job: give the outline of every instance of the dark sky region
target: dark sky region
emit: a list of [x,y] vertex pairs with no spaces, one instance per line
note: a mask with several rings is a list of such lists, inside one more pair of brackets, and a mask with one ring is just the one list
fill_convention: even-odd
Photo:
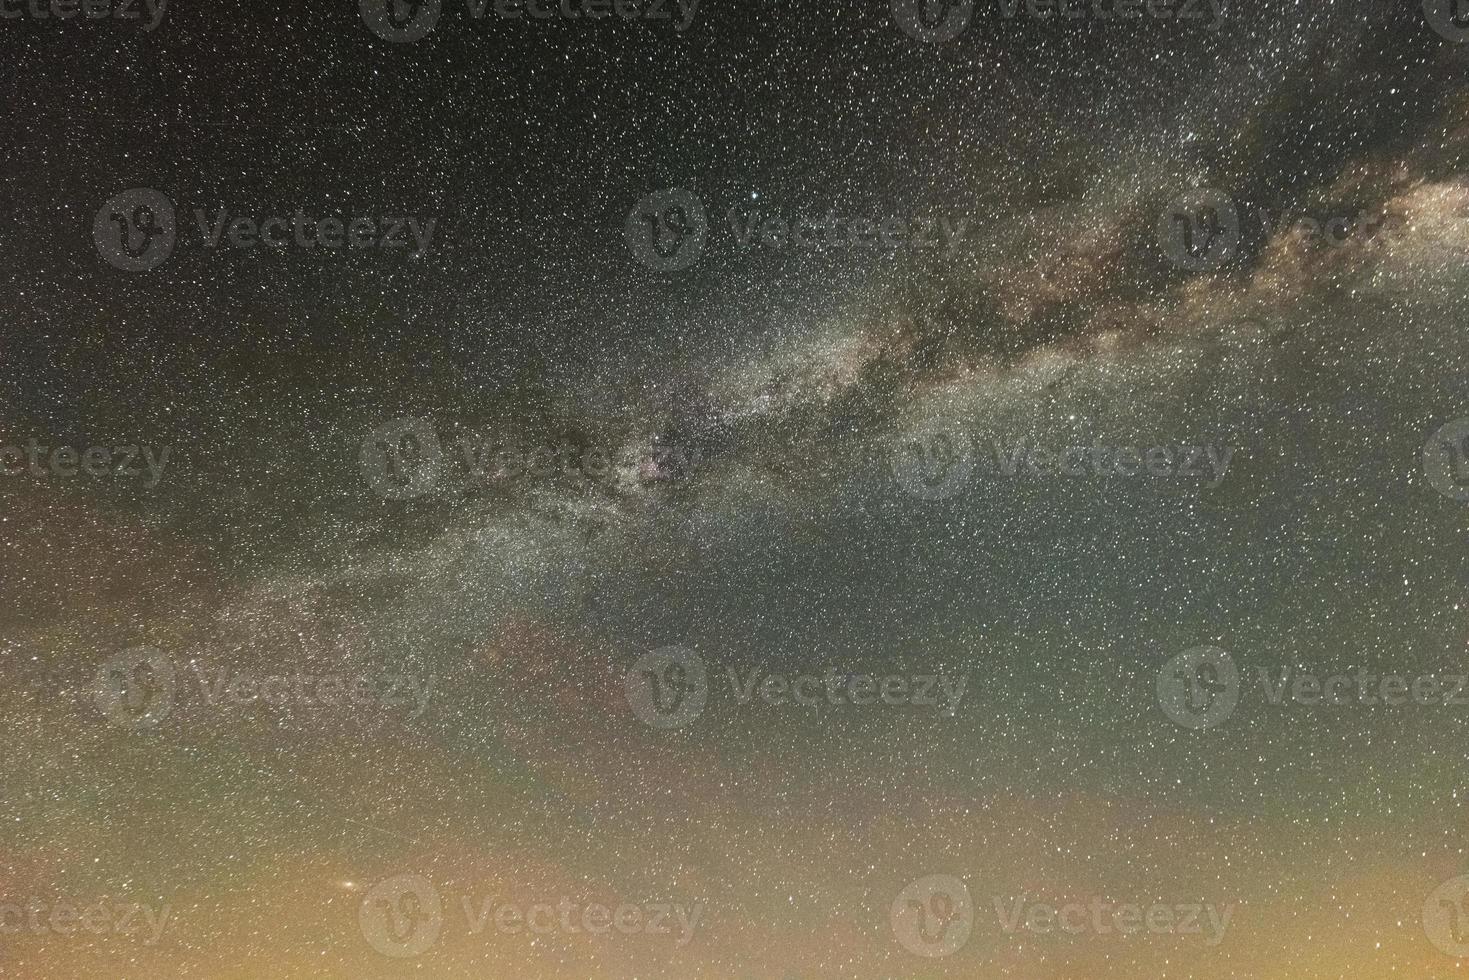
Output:
[[170,4],[58,19],[43,0],[0,0],[0,207],[0,916],[0,976],[26,978],[1211,978],[1452,977],[1469,961],[1468,636],[1469,9],[1455,1],[1191,4],[1037,6],[708,0],[667,17],[531,17],[523,4],[410,3]]

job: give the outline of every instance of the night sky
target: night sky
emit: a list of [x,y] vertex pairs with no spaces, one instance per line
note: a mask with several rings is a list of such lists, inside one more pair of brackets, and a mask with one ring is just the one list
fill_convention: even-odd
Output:
[[1455,977],[1469,968],[1469,2],[1077,1],[1050,3],[542,0],[392,0],[168,4],[0,0],[0,731],[0,978],[731,978],[735,980]]

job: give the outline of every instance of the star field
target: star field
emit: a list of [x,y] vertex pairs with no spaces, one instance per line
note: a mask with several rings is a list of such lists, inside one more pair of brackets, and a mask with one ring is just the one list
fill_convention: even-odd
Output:
[[0,118],[0,279],[0,976],[24,978],[1155,978],[1452,977],[1469,964],[1469,606],[1462,555],[1468,529],[1469,31],[1455,4],[1035,3],[542,2],[400,3],[108,7],[2,0],[0,38],[12,85]]

